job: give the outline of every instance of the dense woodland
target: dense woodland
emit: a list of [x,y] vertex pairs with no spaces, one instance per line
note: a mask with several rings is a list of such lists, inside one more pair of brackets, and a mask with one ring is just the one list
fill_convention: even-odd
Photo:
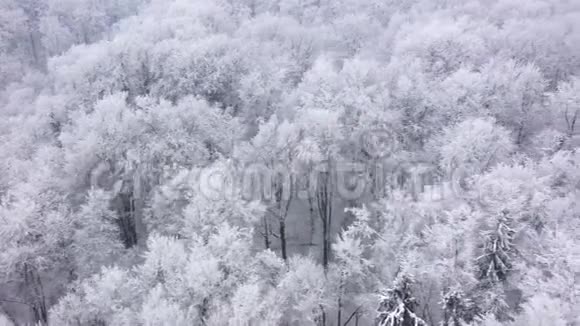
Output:
[[0,0],[0,325],[91,325],[374,326],[580,326],[580,100],[580,0]]

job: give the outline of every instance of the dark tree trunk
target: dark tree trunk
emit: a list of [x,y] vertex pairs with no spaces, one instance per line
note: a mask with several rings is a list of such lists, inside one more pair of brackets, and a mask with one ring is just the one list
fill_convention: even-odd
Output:
[[35,323],[43,326],[48,324],[48,316],[45,296],[43,286],[40,277],[34,268],[25,263],[24,268],[24,275],[26,290],[29,302],[32,312]]
[[279,228],[280,237],[281,249],[282,258],[286,261],[288,257],[287,256],[287,250],[286,233],[285,228],[286,228],[284,219],[280,219]]
[[120,231],[120,237],[126,248],[131,248],[137,244],[137,235],[135,221],[135,203],[133,197],[131,193],[127,194],[119,194],[118,199],[118,209],[119,217],[117,221]]
[[288,258],[287,251],[286,220],[291,202],[293,197],[292,188],[292,179],[283,178],[276,183],[275,186],[276,213],[279,223],[279,234],[282,257],[286,262]]
[[309,204],[310,231],[309,236],[309,244],[312,245],[314,244],[314,235],[316,224],[316,220],[314,208],[314,205],[311,197],[309,196],[308,200]]
[[29,39],[31,48],[32,55],[34,60],[34,66],[38,68],[40,67],[40,56],[39,56],[37,47],[34,33],[32,31],[29,35]]
[[341,325],[342,305],[342,297],[339,297],[338,300],[338,304],[337,321],[337,326],[343,326]]
[[323,233],[323,266],[325,270],[327,270],[329,262],[328,241],[328,225],[324,219],[323,219],[322,223],[323,223],[322,227]]
[[323,266],[326,272],[330,259],[330,235],[332,223],[332,209],[331,204],[332,198],[331,179],[331,175],[329,171],[325,171],[320,173],[316,187],[317,188],[316,195],[316,199],[318,211],[322,224],[323,256]]
[[269,239],[270,231],[268,221],[266,216],[264,216],[263,219],[263,223],[264,231],[263,235],[265,244],[265,249],[269,249],[270,247],[270,237]]

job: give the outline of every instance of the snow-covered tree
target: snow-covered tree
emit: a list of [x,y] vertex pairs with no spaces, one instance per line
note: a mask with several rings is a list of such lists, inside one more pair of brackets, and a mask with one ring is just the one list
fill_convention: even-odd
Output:
[[468,298],[465,295],[461,290],[452,289],[443,294],[442,303],[444,311],[444,319],[440,324],[443,326],[458,326],[469,325],[478,315],[478,310],[475,304]]
[[578,297],[580,159],[578,148],[580,5],[576,0],[419,0],[405,1],[351,0],[0,0],[0,312],[13,324],[100,325],[282,325],[350,326],[374,323],[376,306],[375,290],[387,288],[377,323],[385,325],[471,325],[579,324]]
[[397,277],[393,284],[393,287],[388,289],[382,294],[378,310],[377,325],[382,326],[420,326],[427,325],[421,318],[417,316],[415,311],[417,303],[413,295],[413,289],[412,287],[414,282],[412,276],[404,274]]
[[447,130],[432,146],[441,159],[439,163],[442,169],[448,174],[463,173],[466,175],[470,175],[483,172],[492,167],[499,162],[505,161],[514,150],[514,146],[509,132],[500,126],[497,126],[493,120],[475,119],[467,119],[456,126]]
[[512,227],[512,223],[508,211],[503,211],[495,224],[495,228],[484,232],[484,242],[483,255],[477,258],[481,267],[481,278],[487,279],[491,282],[505,281],[508,275],[511,271],[513,267],[512,261],[515,249],[513,243],[516,232]]

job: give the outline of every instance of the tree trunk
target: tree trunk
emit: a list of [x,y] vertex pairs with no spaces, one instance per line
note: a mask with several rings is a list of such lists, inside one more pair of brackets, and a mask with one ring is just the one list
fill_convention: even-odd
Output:
[[270,241],[269,236],[270,232],[267,218],[265,215],[263,218],[263,223],[264,231],[263,235],[265,244],[265,249],[269,249],[270,247]]
[[48,324],[48,316],[45,296],[43,286],[40,277],[34,268],[25,263],[24,268],[24,274],[26,290],[28,294],[28,300],[30,304],[32,311],[33,317],[36,324],[43,326]]
[[343,297],[339,296],[338,300],[338,304],[337,321],[337,326],[342,326],[341,323],[342,305],[342,298]]
[[[282,258],[286,261],[288,257],[287,252],[286,223],[285,223],[288,213],[291,201],[293,196],[292,191],[292,180],[284,179],[275,184],[275,196],[277,209],[277,213],[279,222],[279,234]],[[288,192],[286,195],[285,191]]]
[[331,184],[330,173],[329,171],[322,171],[318,179],[316,196],[318,212],[322,223],[323,257],[323,266],[326,272],[327,271],[330,259],[330,235],[332,223],[332,209],[331,205],[332,199],[332,191],[330,188]]
[[34,61],[34,66],[38,68],[40,68],[40,58],[39,56],[35,38],[33,31],[29,33],[29,38],[31,49],[32,54]]
[[317,324],[321,326],[325,326],[326,324],[326,313],[323,306],[321,304],[320,306],[321,312],[320,319],[319,319]]
[[309,204],[310,229],[309,236],[309,244],[312,245],[314,244],[314,234],[316,225],[314,207],[312,200],[313,199],[309,196],[308,200]]
[[280,241],[281,245],[281,251],[282,257],[286,262],[287,260],[287,246],[285,228],[285,219],[280,219],[279,224]]
[[323,266],[326,272],[329,263],[328,236],[328,225],[324,219],[323,221],[323,226],[322,224],[323,234]]
[[118,205],[117,209],[119,216],[117,220],[119,226],[121,239],[124,244],[126,248],[131,248],[137,244],[137,234],[135,224],[135,202],[132,193],[120,193],[117,199]]

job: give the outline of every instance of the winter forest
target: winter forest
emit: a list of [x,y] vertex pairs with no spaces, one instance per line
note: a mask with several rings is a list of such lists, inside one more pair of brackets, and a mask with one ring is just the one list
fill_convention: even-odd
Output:
[[580,326],[580,0],[0,0],[0,326],[133,326]]

